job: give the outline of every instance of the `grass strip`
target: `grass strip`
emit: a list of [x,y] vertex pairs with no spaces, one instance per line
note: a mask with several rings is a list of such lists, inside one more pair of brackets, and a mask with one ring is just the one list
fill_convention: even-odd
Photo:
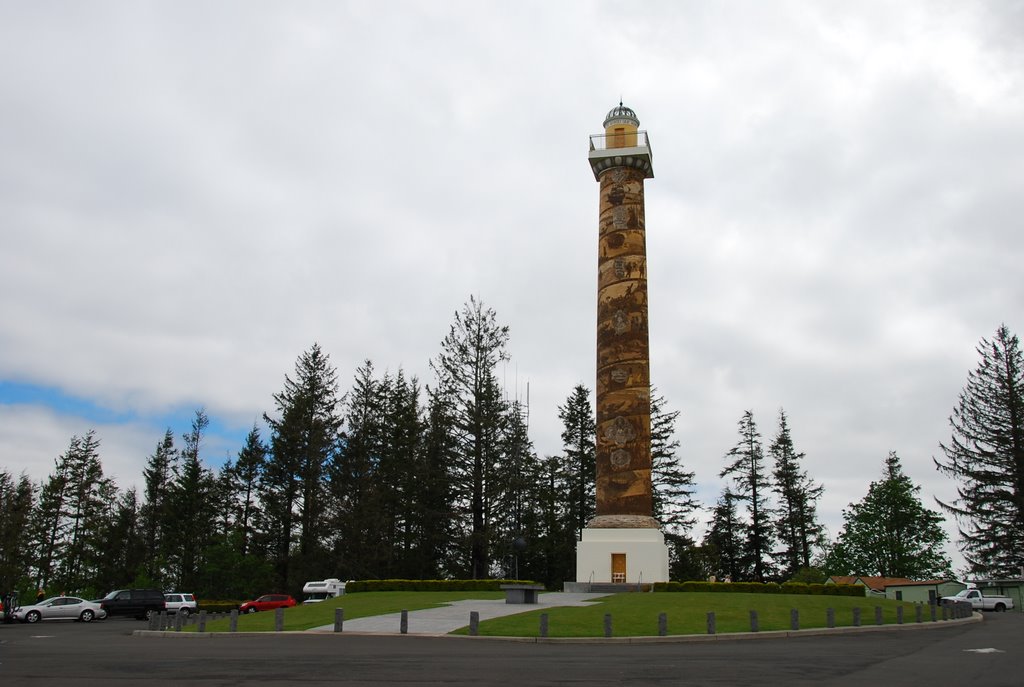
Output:
[[[861,626],[875,625],[875,606],[883,608],[883,624],[896,624],[898,607],[903,606],[903,623],[908,624],[915,622],[914,604],[883,599],[827,596],[733,593],[639,593],[619,594],[599,599],[595,605],[584,607],[550,607],[484,621],[479,624],[479,635],[487,636],[539,637],[540,614],[548,613],[548,637],[599,637],[604,635],[604,615],[612,614],[613,636],[658,636],[658,615],[667,613],[668,635],[707,634],[707,612],[715,611],[717,633],[750,632],[750,610],[757,610],[760,631],[790,630],[790,609],[799,611],[799,628],[804,629],[827,627],[827,608],[834,608],[836,627],[853,626],[853,608],[861,608]],[[468,628],[461,628],[452,634],[468,634]],[[926,621],[931,617],[926,607],[922,616]]]
[[[326,625],[333,625],[336,608],[343,607],[345,621],[357,618],[437,607],[449,602],[467,599],[504,599],[504,592],[453,592],[367,592],[345,595],[318,603],[285,609],[284,616],[284,631],[299,631]],[[238,632],[274,632],[275,611],[239,615],[238,622]],[[208,621],[205,629],[209,632],[229,632],[229,619],[223,618],[217,621]],[[182,631],[197,631],[197,625],[191,624]]]

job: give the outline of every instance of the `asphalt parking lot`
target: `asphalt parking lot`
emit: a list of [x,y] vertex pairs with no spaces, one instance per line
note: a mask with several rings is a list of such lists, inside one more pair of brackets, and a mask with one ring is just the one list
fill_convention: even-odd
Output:
[[1024,674],[1024,614],[985,614],[985,622],[928,630],[780,639],[677,644],[537,644],[462,638],[296,634],[200,638],[132,636],[133,630],[146,628],[145,622],[119,618],[90,623],[54,622],[31,625],[0,625],[0,680],[10,685],[107,685],[116,684],[177,685],[185,683],[205,685],[401,685],[740,685],[744,684],[831,685],[1021,685]]

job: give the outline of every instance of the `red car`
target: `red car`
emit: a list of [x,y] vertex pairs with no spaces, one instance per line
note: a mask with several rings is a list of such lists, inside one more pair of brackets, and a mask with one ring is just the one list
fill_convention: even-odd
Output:
[[296,605],[296,600],[292,597],[288,595],[278,594],[268,594],[260,597],[252,601],[247,601],[241,604],[239,608],[239,613],[253,613],[281,608],[292,607]]

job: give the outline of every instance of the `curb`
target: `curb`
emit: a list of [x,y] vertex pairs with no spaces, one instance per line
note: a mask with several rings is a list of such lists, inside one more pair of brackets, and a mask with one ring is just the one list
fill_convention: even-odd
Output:
[[628,644],[696,643],[703,642],[764,640],[771,639],[794,639],[841,634],[862,634],[875,632],[931,630],[983,622],[982,613],[974,612],[971,617],[931,622],[859,626],[847,626],[832,628],[809,628],[805,630],[783,630],[756,632],[744,632],[703,635],[637,636],[627,637],[527,637],[479,636],[440,634],[427,634],[373,633],[310,631],[254,632],[188,632],[137,630],[132,632],[132,636],[147,638],[162,638],[167,637],[195,639],[244,638],[289,635],[311,636],[436,638],[476,641],[498,641],[520,643],[553,644],[605,644],[609,643]]

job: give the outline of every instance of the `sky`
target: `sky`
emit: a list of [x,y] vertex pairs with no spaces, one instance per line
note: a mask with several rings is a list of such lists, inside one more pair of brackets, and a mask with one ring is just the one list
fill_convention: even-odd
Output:
[[954,497],[955,485],[933,468],[958,396],[977,361],[976,345],[1002,325],[1024,332],[1024,192],[1024,2],[983,2],[606,2],[77,2],[0,0],[0,469],[44,479],[72,438],[96,430],[104,469],[124,488],[141,482],[141,469],[168,427],[180,439],[199,407],[212,419],[201,456],[212,468],[235,456],[304,352],[318,342],[337,370],[344,391],[363,360],[433,383],[429,366],[458,309],[475,295],[510,328],[509,361],[500,372],[508,397],[529,398],[531,439],[541,456],[561,452],[559,409],[577,383],[594,387],[598,188],[587,161],[589,139],[620,99],[635,110],[650,139],[656,176],[645,183],[652,379],[677,420],[680,459],[696,476],[699,500],[711,507],[724,486],[719,476],[744,411],[751,410],[767,447],[783,408],[806,468],[826,489],[818,509],[832,536],[841,529],[843,507],[863,497],[893,450],[927,502]]

